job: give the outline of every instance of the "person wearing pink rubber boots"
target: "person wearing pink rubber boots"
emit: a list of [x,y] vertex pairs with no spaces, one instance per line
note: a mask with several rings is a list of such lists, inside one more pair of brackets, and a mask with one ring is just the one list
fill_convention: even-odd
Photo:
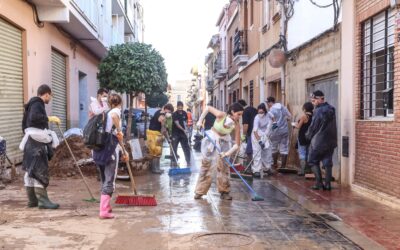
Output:
[[[106,132],[104,147],[101,150],[93,151],[93,158],[100,171],[101,183],[100,211],[98,216],[102,219],[109,219],[114,218],[110,202],[115,188],[115,181],[119,158],[119,151],[118,142],[123,143],[123,134],[121,130],[121,114],[122,98],[117,94],[111,94],[108,101],[111,108],[107,113],[106,118],[104,131]],[[124,161],[129,161],[129,155],[124,155]]]

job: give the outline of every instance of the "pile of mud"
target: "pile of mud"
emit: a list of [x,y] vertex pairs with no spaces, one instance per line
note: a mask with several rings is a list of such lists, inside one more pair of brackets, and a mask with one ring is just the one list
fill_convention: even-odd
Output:
[[[66,141],[62,141],[59,146],[55,149],[53,157],[49,163],[49,171],[51,176],[58,177],[72,177],[76,176],[79,177],[79,171],[75,165],[72,157],[65,142]],[[96,167],[94,163],[90,161],[84,161],[92,158],[91,151],[84,145],[83,138],[79,136],[71,136],[66,139],[77,161],[85,163],[79,164],[82,171],[85,176],[93,176],[97,175],[97,171]]]

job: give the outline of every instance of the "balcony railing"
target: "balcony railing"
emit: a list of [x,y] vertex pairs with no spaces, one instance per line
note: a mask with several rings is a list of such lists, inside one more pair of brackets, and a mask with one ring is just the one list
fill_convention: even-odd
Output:
[[234,38],[234,44],[233,51],[234,61],[238,66],[242,66],[247,64],[248,59],[247,50],[248,49],[247,42],[247,30],[240,30],[235,33]]
[[226,57],[226,51],[219,51],[219,52],[214,62],[214,77],[218,79],[224,78],[228,71]]

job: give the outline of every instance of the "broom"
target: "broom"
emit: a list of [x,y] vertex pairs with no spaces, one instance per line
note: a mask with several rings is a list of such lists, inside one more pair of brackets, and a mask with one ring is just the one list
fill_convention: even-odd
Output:
[[[178,168],[170,168],[168,173],[171,177],[171,175],[188,174],[191,174],[191,169],[189,168],[180,168],[178,164]],[[178,163],[178,161],[174,150],[168,138],[167,141],[169,145],[176,163]],[[167,133],[167,134],[169,138],[168,130]]]
[[[131,168],[131,165],[129,159],[126,163],[127,165],[129,176],[130,176],[131,186],[132,193],[119,194],[116,199],[115,203],[118,204],[128,205],[133,206],[156,206],[157,204],[155,197],[155,195],[138,195]],[[119,142],[124,154],[126,156],[127,152],[125,148],[121,142]]]
[[67,140],[64,136],[63,132],[60,126],[61,125],[57,123],[57,126],[62,137],[70,153],[72,158],[73,158],[74,164],[77,168],[82,178],[87,190],[89,193],[91,198],[87,199],[84,199],[84,201],[91,202],[99,202],[99,200],[95,199],[92,192],[89,187],[83,174],[76,159],[70,146]]
[[[251,192],[253,194],[252,199],[252,201],[262,201],[265,199],[256,193],[256,192],[246,181],[235,167],[228,159],[227,157],[224,157],[225,162],[232,168],[242,181]],[[212,143],[219,153],[221,153],[221,149],[217,147],[216,143],[215,143],[209,135],[205,132],[205,134],[210,142]]]

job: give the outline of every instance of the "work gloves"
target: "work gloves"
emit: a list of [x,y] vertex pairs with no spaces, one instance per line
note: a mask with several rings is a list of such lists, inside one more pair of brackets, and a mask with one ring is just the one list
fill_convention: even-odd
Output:
[[260,140],[259,142],[258,142],[262,150],[265,149],[265,143]]
[[49,115],[48,120],[50,123],[54,123],[58,125],[61,123],[60,117],[59,119],[57,116],[50,116]]

